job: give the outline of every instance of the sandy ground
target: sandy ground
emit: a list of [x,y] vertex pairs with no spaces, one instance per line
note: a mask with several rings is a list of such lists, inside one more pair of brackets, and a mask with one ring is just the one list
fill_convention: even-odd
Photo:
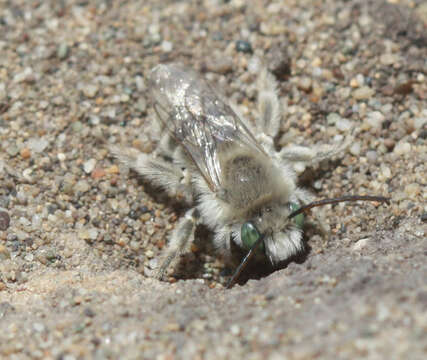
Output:
[[[423,359],[427,353],[426,171],[427,153],[427,4],[422,1],[251,1],[135,1],[0,1],[0,358],[9,359],[311,359]],[[322,234],[316,225],[305,227],[306,252],[285,267],[274,271],[258,264],[251,267],[232,290],[223,289],[234,267],[217,256],[209,245],[212,236],[205,228],[198,232],[196,245],[165,282],[151,278],[168,235],[185,209],[117,163],[109,151],[110,145],[124,145],[148,153],[156,146],[148,131],[153,118],[147,90],[147,74],[156,63],[179,61],[199,71],[223,91],[249,120],[256,116],[256,73],[265,65],[278,80],[284,117],[276,146],[292,143],[307,145],[340,142],[352,132],[353,144],[335,160],[305,171],[300,182],[319,198],[358,193],[391,196],[390,206],[369,203],[331,206],[312,210],[324,218],[328,234]]]

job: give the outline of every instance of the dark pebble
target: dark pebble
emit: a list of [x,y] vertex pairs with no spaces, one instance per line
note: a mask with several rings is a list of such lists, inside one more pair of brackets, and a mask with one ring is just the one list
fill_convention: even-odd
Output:
[[109,234],[106,234],[103,239],[103,242],[107,244],[107,245],[111,245],[115,243],[114,242]]
[[0,114],[4,113],[8,110],[10,106],[9,103],[5,103],[4,102],[0,103]]
[[0,207],[4,208],[8,208],[10,201],[8,196],[0,196]]
[[248,42],[243,40],[240,40],[236,41],[236,49],[238,52],[247,53],[252,53],[253,51],[251,44]]
[[150,212],[150,211],[147,206],[144,205],[139,208],[139,212],[142,214],[144,214],[148,212]]
[[0,211],[0,230],[3,231],[7,230],[10,224],[10,218],[9,214],[5,211]]
[[10,244],[10,248],[12,252],[16,252],[16,253],[20,252],[21,246],[22,244],[18,241],[12,241]]
[[427,213],[423,213],[420,217],[421,221],[426,222],[427,222]]
[[427,137],[427,129],[423,129],[425,130],[422,130],[418,137],[421,139],[426,139]]
[[32,246],[34,242],[33,238],[29,237],[25,239],[24,239],[23,243],[24,241],[24,243],[27,247],[31,247]]
[[266,59],[268,69],[272,72],[279,81],[283,81],[289,78],[291,71],[291,59],[287,51],[286,47],[282,46],[275,47],[267,54]]
[[51,204],[49,205],[48,205],[47,209],[49,214],[54,214],[55,212],[58,208],[59,207],[55,204]]
[[95,317],[96,313],[90,308],[85,308],[84,311],[84,315],[88,317]]
[[128,215],[131,219],[136,220],[138,217],[138,212],[133,210],[131,210]]
[[394,88],[394,93],[397,94],[402,95],[406,95],[410,94],[413,90],[413,86],[414,82],[412,81],[408,81],[408,82],[401,84],[400,84]]
[[3,302],[1,303],[0,304],[0,319],[11,313],[15,312],[15,307],[8,302]]
[[223,34],[219,31],[215,31],[212,35],[212,39],[216,41],[222,41],[224,38]]

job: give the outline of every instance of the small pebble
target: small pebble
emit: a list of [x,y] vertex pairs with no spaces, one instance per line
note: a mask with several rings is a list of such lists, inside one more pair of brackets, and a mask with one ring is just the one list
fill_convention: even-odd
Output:
[[6,231],[8,228],[10,224],[10,217],[8,213],[6,211],[0,210],[0,230],[2,231]]
[[377,153],[378,152],[370,150],[372,151],[367,151],[366,156],[368,160],[368,161],[372,162],[376,162],[377,158]]
[[163,52],[167,53],[172,51],[173,47],[173,44],[171,42],[167,41],[163,41],[161,44],[161,48]]
[[40,215],[39,214],[35,214],[32,216],[31,223],[31,224],[33,228],[37,228],[41,225],[42,219]]
[[303,77],[298,81],[298,85],[297,85],[299,89],[305,92],[310,92],[312,88],[312,80],[308,77]]
[[356,78],[352,78],[350,81],[350,87],[355,88],[359,87],[360,85]]
[[24,169],[22,173],[23,176],[26,180],[31,182],[32,181],[32,177],[31,176],[33,172],[33,169],[31,168],[26,168],[28,169]]
[[136,102],[135,107],[136,109],[142,113],[146,113],[147,109],[147,103],[144,97],[142,97]]
[[353,97],[357,100],[365,100],[371,98],[374,94],[375,93],[374,90],[366,86],[363,86],[363,87],[356,89],[353,93]]
[[42,110],[46,110],[48,108],[49,104],[47,101],[44,100],[40,101],[39,106],[39,108]]
[[80,132],[82,130],[83,126],[83,125],[80,121],[76,121],[74,122],[73,122],[71,126],[74,132]]
[[49,143],[46,139],[40,138],[31,138],[28,142],[27,144],[29,148],[30,149],[35,153],[40,153],[44,151],[49,144]]
[[237,40],[235,44],[236,48],[236,51],[244,53],[252,53],[253,51],[251,44],[249,42],[242,40]]
[[90,115],[89,118],[89,123],[94,126],[99,125],[100,123],[100,117],[95,115]]
[[425,117],[416,117],[414,120],[414,125],[415,129],[420,129],[424,127],[427,123],[427,116]]
[[211,59],[207,59],[206,63],[206,67],[208,71],[220,74],[226,74],[232,71],[233,67],[232,69],[233,63],[231,57],[225,56],[224,56],[220,58]]
[[406,194],[409,198],[414,199],[420,194],[421,188],[420,190],[420,185],[416,183],[412,183],[407,185],[406,185],[404,190]]
[[89,233],[87,229],[82,229],[78,231],[78,235],[77,233],[79,239],[84,240],[88,240],[90,237]]
[[94,240],[96,240],[98,236],[98,230],[96,228],[92,228],[88,230],[88,233],[89,239]]
[[90,174],[94,169],[96,165],[96,160],[92,158],[83,163],[83,168],[86,174]]
[[24,217],[20,217],[19,220],[20,224],[22,224],[24,226],[30,226],[31,224],[31,223],[28,219]]
[[21,148],[20,154],[23,159],[29,159],[31,157],[31,153],[29,148],[23,148],[22,150]]
[[391,171],[389,167],[385,165],[381,165],[379,177],[379,180],[382,181],[386,180],[390,178],[391,178]]
[[5,260],[10,259],[10,253],[8,249],[3,245],[0,244],[0,260]]
[[58,46],[57,51],[57,56],[60,60],[64,60],[68,55],[69,51],[68,45],[66,43],[62,43]]
[[239,325],[235,324],[233,324],[230,329],[230,332],[234,335],[236,336],[240,334],[241,329],[240,329]]
[[399,61],[399,57],[397,55],[389,53],[388,53],[381,55],[380,60],[380,62],[384,65],[392,65],[398,62]]
[[337,129],[343,132],[346,132],[352,128],[352,122],[349,120],[345,118],[340,118],[336,123],[336,125]]
[[82,89],[84,95],[89,98],[94,98],[98,92],[99,89],[97,85],[95,84],[86,84]]
[[341,118],[339,114],[335,113],[329,113],[327,117],[327,124],[330,125],[334,125],[338,122],[337,121],[341,120]]
[[106,170],[107,173],[110,174],[118,174],[119,172],[119,167],[117,165],[113,165],[107,169]]
[[135,78],[135,82],[138,92],[142,92],[146,90],[146,85],[143,77],[141,76],[136,76]]
[[285,80],[291,75],[292,67],[292,60],[288,52],[286,47],[281,46],[281,47],[274,48],[272,52],[268,56],[267,60],[268,64],[268,68],[275,76],[279,80]]
[[38,322],[34,323],[33,322],[33,327],[35,331],[40,332],[44,331],[45,329],[45,328],[44,324],[40,323],[36,323]]
[[361,152],[361,147],[360,142],[354,142],[350,147],[350,153],[355,156],[359,156]]
[[361,239],[354,244],[352,248],[353,251],[360,251],[369,243],[370,239],[368,238],[363,238],[365,239]]
[[16,156],[19,152],[19,148],[14,144],[9,146],[6,149],[6,151],[10,157],[12,157]]
[[27,82],[33,79],[33,72],[32,68],[28,67],[21,72],[16,74],[13,79],[13,82],[18,83]]
[[90,184],[85,180],[82,180],[78,181],[74,188],[76,192],[84,193],[90,190]]
[[411,144],[407,142],[399,142],[394,148],[393,152],[398,155],[402,155],[407,154],[411,151]]
[[140,245],[138,241],[132,240],[131,240],[129,245],[132,250],[134,251],[138,251],[140,246],[138,245]]
[[365,125],[366,125],[370,128],[378,129],[381,128],[382,124],[385,119],[384,115],[380,112],[378,111],[375,111],[368,113],[365,119],[364,120]]
[[395,141],[392,139],[388,138],[384,140],[384,146],[386,147],[388,151],[392,151],[395,145]]
[[29,253],[25,255],[24,260],[30,262],[32,262],[34,259],[34,255],[31,253]]
[[92,171],[91,176],[94,179],[99,179],[105,176],[106,173],[104,169],[100,168],[96,168]]
[[395,94],[403,95],[407,95],[411,93],[413,90],[413,86],[414,82],[412,81],[407,81],[396,86],[393,90]]
[[152,259],[148,262],[148,267],[153,270],[157,269],[159,266],[158,259],[156,258]]

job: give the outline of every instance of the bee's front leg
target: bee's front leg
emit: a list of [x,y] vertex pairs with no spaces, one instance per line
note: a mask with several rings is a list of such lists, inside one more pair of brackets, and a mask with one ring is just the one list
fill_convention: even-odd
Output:
[[179,256],[190,251],[191,244],[193,243],[195,231],[199,218],[198,210],[193,208],[187,211],[185,215],[180,220],[171,235],[165,252],[162,258],[161,264],[156,276],[157,279],[161,280],[170,266],[175,266]]

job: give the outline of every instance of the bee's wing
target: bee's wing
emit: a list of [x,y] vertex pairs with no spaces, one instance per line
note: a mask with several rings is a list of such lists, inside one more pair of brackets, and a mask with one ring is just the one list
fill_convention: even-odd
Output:
[[194,71],[177,64],[157,65],[151,72],[150,85],[155,109],[159,118],[163,124],[180,144],[182,144],[207,182],[212,191],[217,191],[221,189],[221,167],[219,159],[219,153],[227,150],[227,146],[236,143],[243,147],[249,147],[254,150],[265,153],[248,128],[239,118],[229,105],[217,94],[209,84]]

